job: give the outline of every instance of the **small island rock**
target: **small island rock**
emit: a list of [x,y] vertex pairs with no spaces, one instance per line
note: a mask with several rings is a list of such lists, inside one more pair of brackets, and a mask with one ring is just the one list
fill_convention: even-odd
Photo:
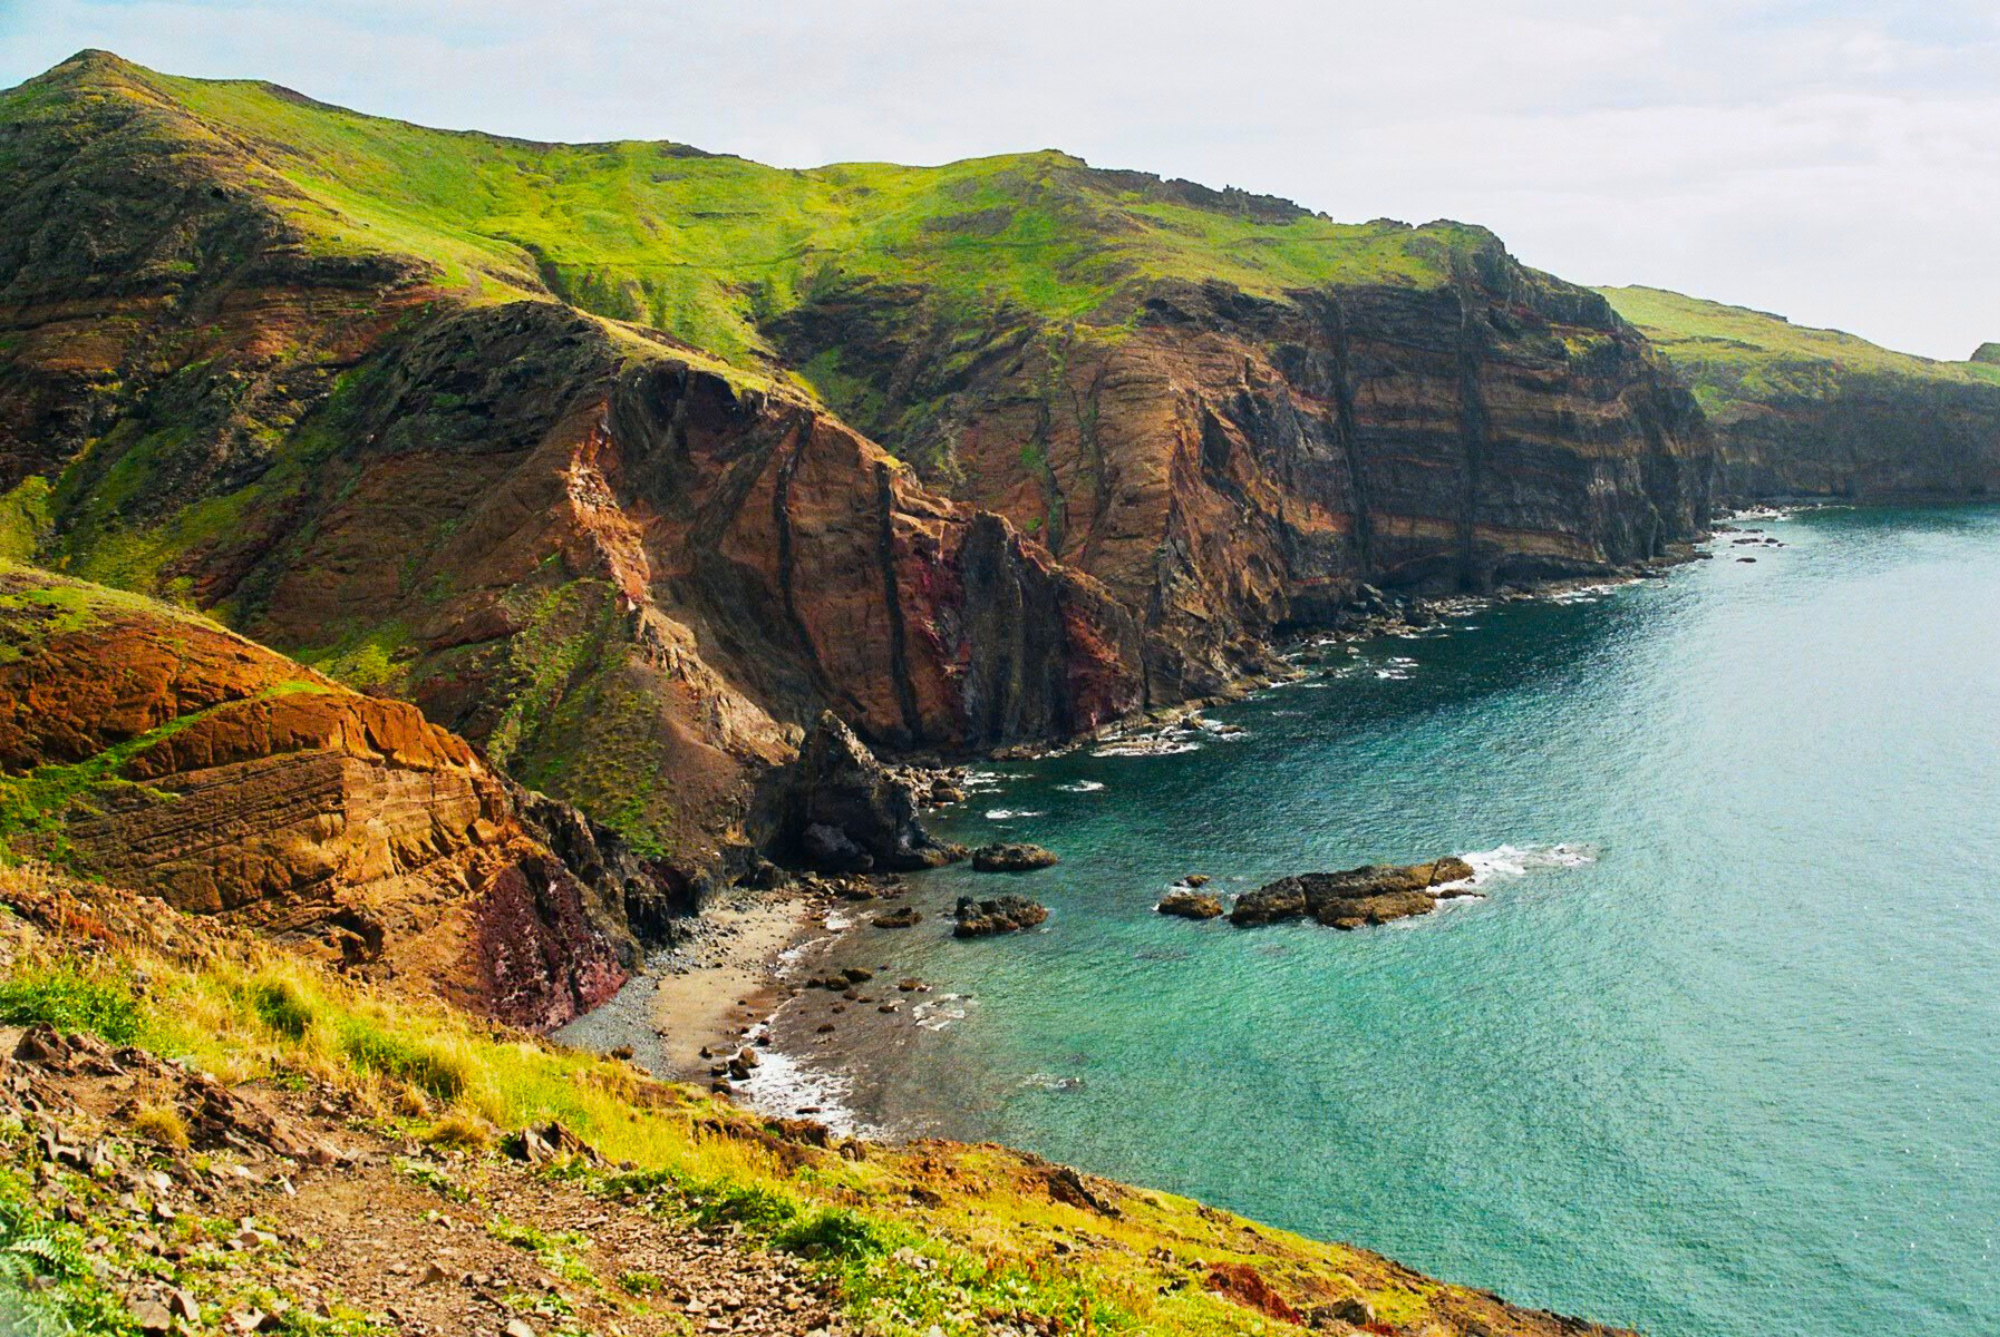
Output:
[[1156,906],[1157,913],[1195,920],[1206,920],[1219,917],[1225,913],[1225,908],[1216,897],[1189,889],[1170,891]]
[[961,938],[981,937],[1024,930],[1040,924],[1049,916],[1046,908],[1029,899],[1014,895],[1005,895],[995,899],[975,901],[972,897],[961,897],[956,905],[954,936]]
[[1461,858],[1448,857],[1412,866],[1368,866],[1331,873],[1313,873],[1284,878],[1239,897],[1230,916],[1233,925],[1247,927],[1308,918],[1339,929],[1350,929],[1432,912],[1439,900],[1451,895],[1455,885],[1473,877],[1474,869]]
[[1025,872],[1051,867],[1060,861],[1054,852],[1034,844],[990,844],[976,849],[972,855],[973,869],[980,872]]

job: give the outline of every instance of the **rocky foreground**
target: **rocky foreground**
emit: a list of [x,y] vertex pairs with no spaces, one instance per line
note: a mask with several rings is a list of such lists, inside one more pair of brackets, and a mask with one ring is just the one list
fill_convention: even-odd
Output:
[[1000,1148],[925,1141],[898,1148],[840,1138],[816,1123],[757,1118],[689,1087],[660,1084],[620,1060],[573,1053],[390,989],[364,986],[214,921],[19,865],[0,870],[0,1252],[0,1300],[56,1326],[123,1334],[290,1332],[345,1337],[468,1337],[720,1333],[1006,1337],[1081,1332],[1448,1337],[1611,1337],[1609,1330],[1435,1282],[1362,1250],[1308,1241],[1166,1194],[1132,1188]]

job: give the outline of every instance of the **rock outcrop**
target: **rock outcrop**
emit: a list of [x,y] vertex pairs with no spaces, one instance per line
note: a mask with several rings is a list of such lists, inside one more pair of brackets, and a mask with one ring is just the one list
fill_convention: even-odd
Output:
[[1021,931],[1037,926],[1047,920],[1048,910],[1037,902],[1015,895],[1005,895],[992,899],[959,898],[955,908],[954,936],[961,939],[992,936]]
[[934,841],[919,819],[917,803],[907,783],[887,769],[841,720],[830,712],[823,714],[793,764],[774,773],[759,803],[759,825],[771,832],[767,849],[772,857],[827,872],[905,871],[939,866],[965,856],[961,848]]
[[0,837],[16,852],[62,861],[98,880],[155,894],[177,909],[253,926],[359,972],[419,978],[453,1001],[519,1025],[550,1028],[605,1000],[636,962],[641,941],[668,933],[677,891],[575,811],[513,787],[466,744],[404,703],[366,697],[202,619],[159,604],[18,566],[0,566]]
[[978,872],[1016,873],[1034,871],[1054,866],[1061,860],[1054,852],[1038,845],[1028,844],[992,844],[976,848],[971,855],[972,866]]
[[1230,913],[1231,922],[1240,928],[1304,919],[1347,930],[1429,913],[1448,895],[1474,895],[1466,885],[1475,872],[1463,859],[1451,856],[1428,863],[1406,866],[1366,866],[1334,873],[1311,873],[1284,878],[1238,897]]
[[1202,921],[1220,917],[1227,912],[1219,898],[1191,888],[1171,891],[1158,902],[1155,908],[1158,913],[1170,916]]

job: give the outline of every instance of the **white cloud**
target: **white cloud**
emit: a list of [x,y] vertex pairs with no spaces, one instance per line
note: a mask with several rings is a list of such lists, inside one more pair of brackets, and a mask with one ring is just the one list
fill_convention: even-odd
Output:
[[1990,230],[2000,211],[2000,16],[1989,3],[1808,0],[1568,0],[1411,2],[1020,0],[1003,7],[897,0],[570,0],[0,0],[0,82],[23,77],[88,44],[185,74],[264,76],[368,111],[544,138],[667,137],[791,166],[854,158],[930,161],[1024,148],[1065,147],[1099,162],[1282,193],[1343,218],[1451,216],[1491,225],[1529,262],[1588,282],[1648,281],[1777,310],[1931,355],[1959,357],[2000,332],[2000,274]]

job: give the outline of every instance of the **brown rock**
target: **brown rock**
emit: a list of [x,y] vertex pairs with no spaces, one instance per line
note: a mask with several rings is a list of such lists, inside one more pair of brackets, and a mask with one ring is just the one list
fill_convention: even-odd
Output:
[[1213,919],[1224,914],[1226,909],[1216,897],[1189,890],[1175,890],[1164,896],[1155,908],[1158,913],[1195,920]]
[[1015,873],[1038,870],[1057,865],[1060,856],[1040,846],[1031,844],[991,844],[974,850],[971,857],[975,871]]

